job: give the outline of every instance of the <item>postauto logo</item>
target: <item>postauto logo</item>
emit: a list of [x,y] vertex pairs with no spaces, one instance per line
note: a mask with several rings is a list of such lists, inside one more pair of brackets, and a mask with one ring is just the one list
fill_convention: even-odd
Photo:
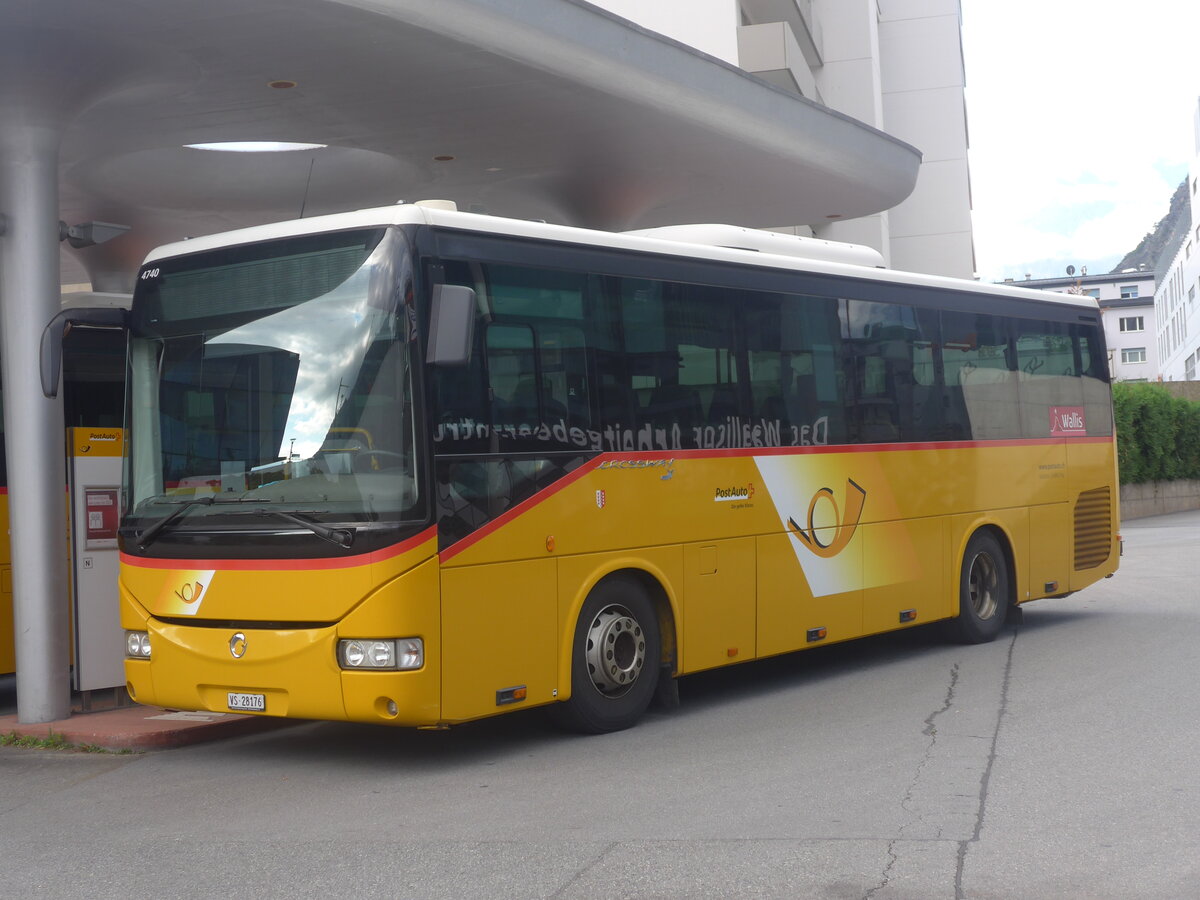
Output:
[[741,487],[719,488],[715,488],[714,502],[746,501],[750,499],[754,496],[755,490],[753,482]]

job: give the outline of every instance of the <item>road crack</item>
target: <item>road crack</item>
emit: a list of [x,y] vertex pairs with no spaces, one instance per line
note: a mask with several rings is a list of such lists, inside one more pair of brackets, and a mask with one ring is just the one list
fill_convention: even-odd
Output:
[[870,900],[879,892],[885,889],[889,886],[893,869],[897,862],[898,858],[896,850],[897,838],[888,843],[887,851],[888,859],[883,871],[880,883],[867,891],[864,895],[863,900]]
[[[930,763],[937,746],[937,719],[952,708],[959,679],[960,664],[955,662],[950,671],[950,679],[942,705],[925,718],[922,734],[930,738],[924,754],[906,790],[901,802],[901,808],[908,812],[913,812],[912,803],[923,774]],[[901,836],[907,827],[907,825],[901,827]]]
[[981,777],[976,816],[973,832],[970,838],[959,842],[954,888],[956,900],[964,900],[963,877],[967,853],[971,844],[977,843],[980,839],[985,820],[991,778],[997,755],[998,742],[1002,726],[1008,712],[1008,701],[1016,643],[1020,633],[1019,623],[1013,628],[1004,669],[998,710],[992,735],[987,762]]
[[602,863],[615,849],[619,845],[619,841],[611,841],[605,845],[591,861],[581,866],[570,879],[551,895],[551,900],[556,900],[563,897],[570,888],[580,882],[584,875]]

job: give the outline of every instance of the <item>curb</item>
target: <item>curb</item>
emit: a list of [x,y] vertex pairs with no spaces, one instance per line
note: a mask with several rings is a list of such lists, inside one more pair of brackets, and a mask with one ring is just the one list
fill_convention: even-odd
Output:
[[210,741],[240,736],[298,723],[294,720],[269,717],[205,711],[191,712],[135,705],[118,709],[75,715],[65,719],[47,723],[27,724],[18,723],[16,715],[0,716],[0,734],[15,734],[22,737],[45,738],[56,736],[71,744],[84,745],[115,751],[144,751],[170,749]]

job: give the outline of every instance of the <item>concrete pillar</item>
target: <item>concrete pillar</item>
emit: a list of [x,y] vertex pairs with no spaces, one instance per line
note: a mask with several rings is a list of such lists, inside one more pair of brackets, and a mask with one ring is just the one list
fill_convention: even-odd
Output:
[[70,700],[64,425],[61,402],[43,398],[38,378],[38,355],[42,328],[59,309],[58,181],[59,128],[5,104],[8,112],[0,126],[0,213],[4,218],[4,233],[0,238],[0,364],[3,382],[4,439],[6,443],[16,648],[18,720],[25,724],[63,719],[70,714]]

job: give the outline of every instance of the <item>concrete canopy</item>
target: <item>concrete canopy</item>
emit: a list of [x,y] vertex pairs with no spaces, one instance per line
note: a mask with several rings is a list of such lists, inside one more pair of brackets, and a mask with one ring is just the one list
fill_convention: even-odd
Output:
[[[31,0],[5,15],[3,50],[23,50],[26,75],[42,84],[70,81],[56,97],[31,89],[34,99],[62,106],[60,205],[63,219],[112,221],[134,226],[128,237],[77,254],[100,290],[119,289],[146,250],[163,241],[261,222],[436,196],[490,213],[617,229],[714,220],[749,226],[812,223],[869,214],[894,206],[912,192],[921,156],[914,148],[830,109],[777,89],[738,69],[577,0],[207,0],[203,3],[75,0]],[[297,141],[329,145],[313,152],[246,154],[186,149],[184,145],[220,141]],[[87,280],[67,263],[64,280]]]

